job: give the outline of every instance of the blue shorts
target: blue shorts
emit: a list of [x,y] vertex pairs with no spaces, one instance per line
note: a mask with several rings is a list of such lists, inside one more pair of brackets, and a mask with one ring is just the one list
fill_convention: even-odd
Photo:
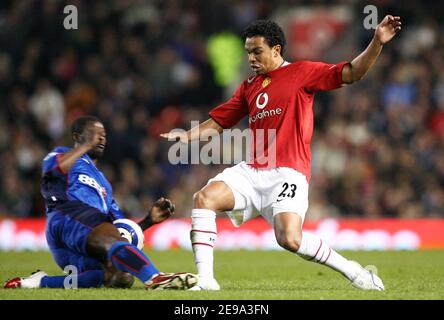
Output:
[[68,265],[76,266],[79,272],[90,270],[104,269],[101,262],[88,256],[86,249],[86,240],[93,228],[105,222],[110,222],[109,217],[98,210],[80,201],[68,201],[53,208],[47,215],[46,228],[46,236],[49,248],[57,264],[63,269]]

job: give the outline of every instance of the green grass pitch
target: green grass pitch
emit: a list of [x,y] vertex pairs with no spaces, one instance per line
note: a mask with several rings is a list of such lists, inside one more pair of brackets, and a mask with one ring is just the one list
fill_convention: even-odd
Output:
[[[345,278],[327,267],[308,262],[292,254],[282,251],[215,251],[215,271],[222,290],[215,292],[146,291],[137,280],[131,289],[86,289],[72,290],[54,289],[12,290],[0,289],[0,300],[21,299],[107,299],[184,300],[276,300],[311,299],[315,300],[348,299],[444,299],[444,251],[440,250],[427,251],[345,252],[341,253],[348,258],[356,260],[364,265],[375,265],[386,287],[386,292],[363,291],[353,288]],[[40,268],[51,275],[62,275],[48,252],[0,252],[0,279],[2,283],[10,277],[27,275]],[[146,250],[147,254],[160,270],[166,272],[195,271],[192,253],[188,251],[175,250],[158,252]]]

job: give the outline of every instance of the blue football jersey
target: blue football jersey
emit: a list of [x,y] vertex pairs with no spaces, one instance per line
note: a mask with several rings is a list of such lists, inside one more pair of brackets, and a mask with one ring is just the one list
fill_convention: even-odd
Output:
[[42,166],[42,179],[41,192],[47,205],[47,211],[49,204],[55,204],[62,201],[77,200],[97,209],[105,214],[109,214],[112,219],[118,219],[124,217],[112,194],[112,187],[103,174],[95,165],[92,159],[86,153],[78,159],[66,174],[61,171],[58,162],[58,156],[70,150],[68,147],[56,147],[43,159]]

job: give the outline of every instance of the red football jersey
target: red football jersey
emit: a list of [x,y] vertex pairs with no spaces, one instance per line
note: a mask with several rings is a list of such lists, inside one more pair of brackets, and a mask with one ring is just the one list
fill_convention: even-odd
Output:
[[249,126],[253,133],[253,137],[251,149],[252,153],[250,166],[260,169],[268,169],[278,167],[290,167],[304,174],[309,182],[311,173],[311,153],[310,146],[313,130],[313,103],[314,95],[317,91],[334,89],[343,86],[342,71],[345,64],[350,63],[345,61],[337,64],[328,64],[320,62],[300,61],[285,65],[266,74],[251,76],[238,87],[231,99],[210,111],[209,116],[225,129],[230,128],[237,124],[244,116],[249,115]]

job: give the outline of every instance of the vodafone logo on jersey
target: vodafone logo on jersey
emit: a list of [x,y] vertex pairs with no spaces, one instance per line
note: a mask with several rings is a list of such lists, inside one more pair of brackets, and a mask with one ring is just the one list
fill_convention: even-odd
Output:
[[261,110],[261,111],[249,117],[249,123],[253,123],[261,119],[282,114],[282,109],[280,108],[276,108],[267,110],[263,110],[267,105],[269,101],[269,97],[267,93],[262,93],[257,96],[256,101],[256,107]]
[[262,109],[264,109],[266,106],[268,102],[269,98],[267,93],[262,93],[260,94],[259,94],[256,100],[256,104],[257,108]]

